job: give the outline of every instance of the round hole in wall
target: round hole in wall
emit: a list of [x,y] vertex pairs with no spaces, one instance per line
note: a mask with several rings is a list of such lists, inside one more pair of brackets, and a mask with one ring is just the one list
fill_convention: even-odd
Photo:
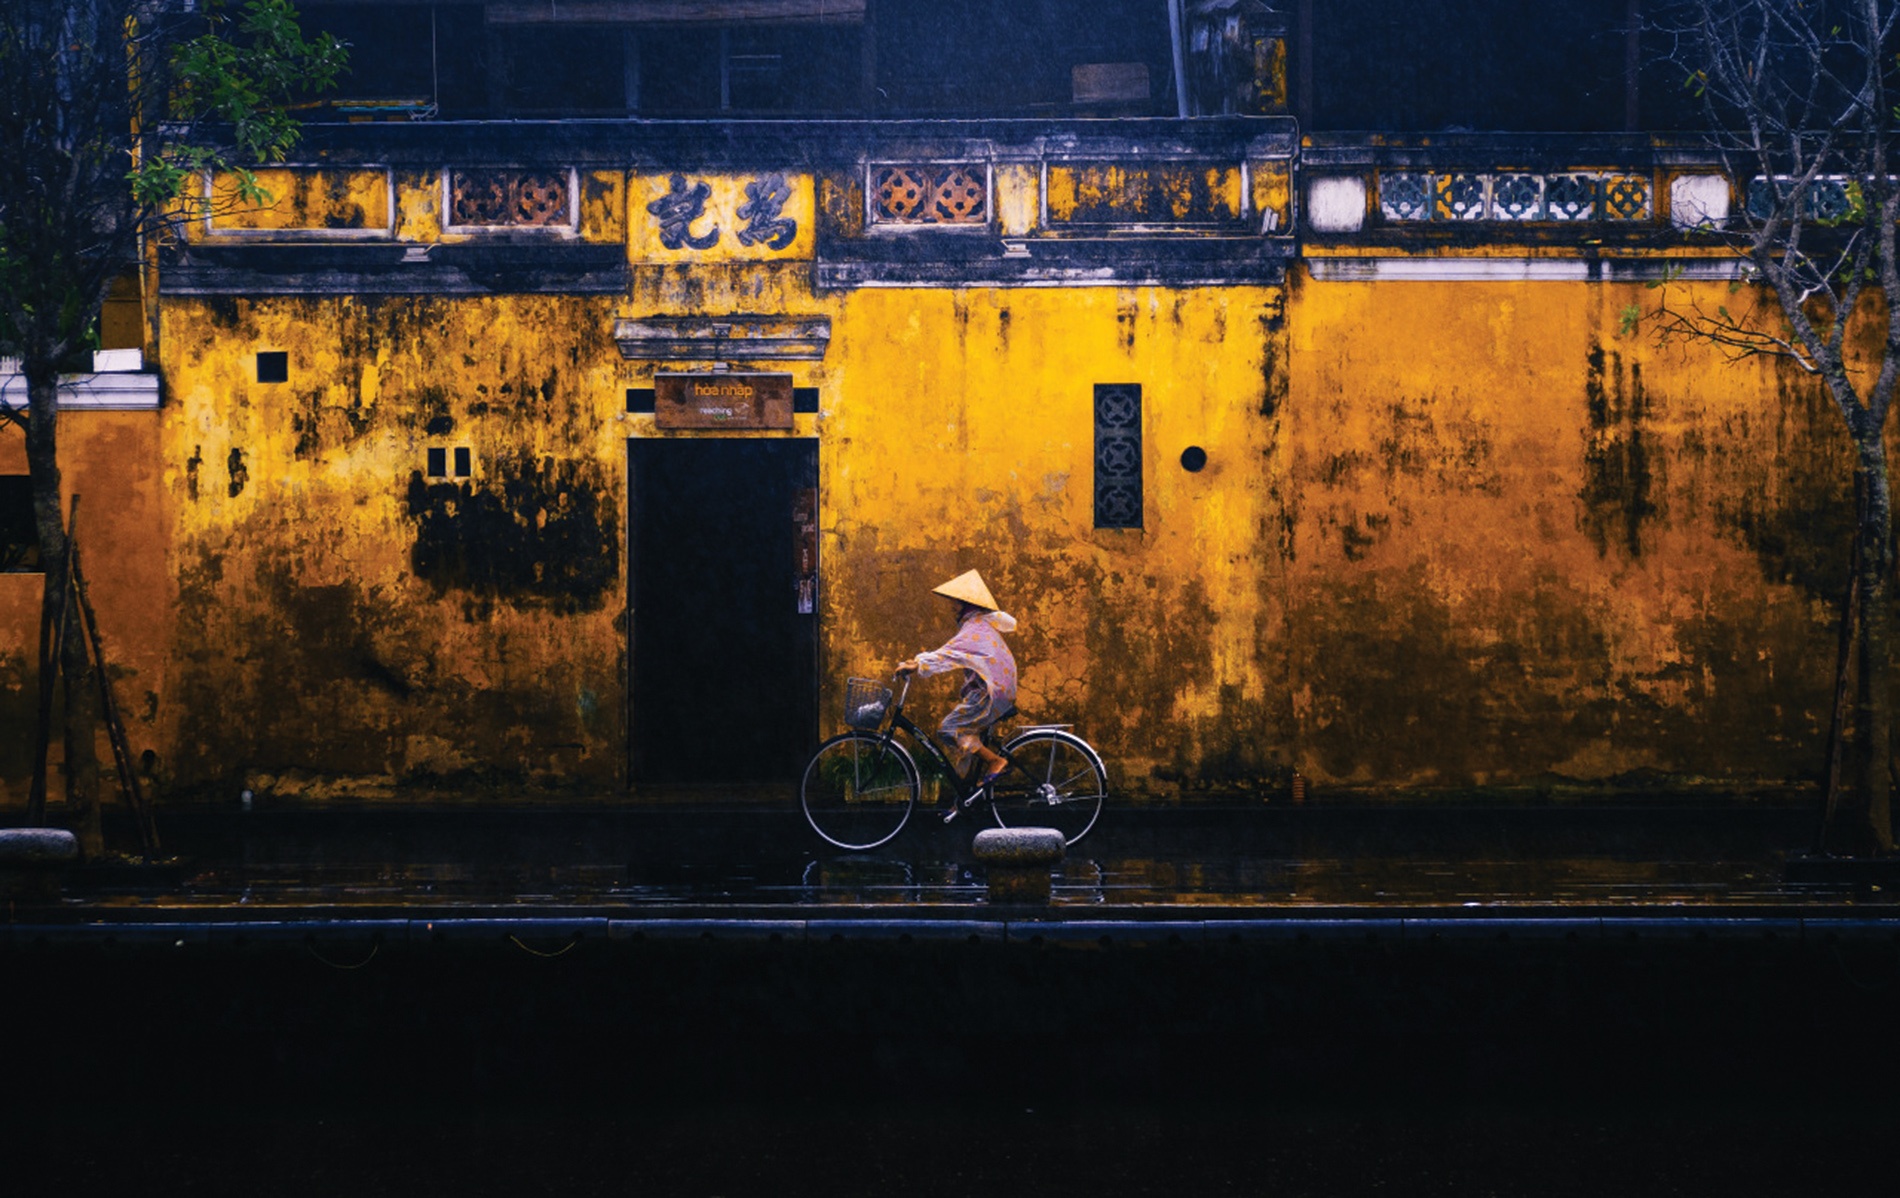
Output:
[[1182,467],[1189,472],[1198,472],[1204,468],[1207,462],[1207,455],[1204,449],[1198,446],[1190,446],[1182,452],[1180,459]]

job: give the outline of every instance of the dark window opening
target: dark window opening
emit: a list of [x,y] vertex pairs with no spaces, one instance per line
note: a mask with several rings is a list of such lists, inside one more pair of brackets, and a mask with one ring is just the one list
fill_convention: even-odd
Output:
[[1095,528],[1140,529],[1143,524],[1142,436],[1141,431],[1141,387],[1137,384],[1097,384],[1094,389],[1094,490]]
[[1189,472],[1199,472],[1207,465],[1208,456],[1205,450],[1198,446],[1190,446],[1181,453],[1180,462],[1183,468]]
[[575,26],[490,26],[490,35],[500,46],[501,70],[498,89],[501,109],[511,114],[536,115],[623,113],[627,110],[627,78],[623,39],[619,27]]
[[1627,121],[1626,53],[1629,10],[1628,0],[1580,0],[1534,6],[1516,0],[1333,0],[1314,5],[1311,31],[1313,128],[1327,130],[1380,131],[1620,131]]
[[332,90],[317,98],[320,106],[297,113],[301,119],[318,121],[359,119],[379,114],[378,105],[364,102],[405,102],[413,107],[387,110],[384,114],[397,120],[432,107],[445,116],[477,115],[486,111],[489,63],[482,5],[417,5],[309,4],[299,8],[298,23],[308,37],[327,31],[348,44],[348,68]]
[[861,103],[862,31],[860,26],[820,24],[725,28],[641,28],[634,33],[638,64],[634,107],[643,114],[680,115],[719,112],[799,114],[855,111]]
[[717,28],[644,29],[637,33],[639,63],[637,109],[644,113],[661,114],[717,112],[721,107],[720,67],[721,35]]
[[445,448],[437,447],[431,447],[426,450],[426,472],[428,477],[439,478],[447,476],[447,452]]
[[[1170,116],[1175,112],[1171,41],[1165,0],[1045,0],[1032,4],[1014,0],[939,0],[929,5],[883,3],[876,8],[877,107],[891,113],[1057,115],[1094,109],[1076,100],[1077,67],[1113,64],[1119,84],[1117,111]],[[1145,65],[1148,91],[1145,100],[1130,100],[1125,89]]]
[[282,383],[288,381],[288,358],[287,351],[264,351],[256,354],[256,374],[258,383]]
[[456,447],[454,451],[454,472],[456,477],[463,478],[469,477],[472,473],[471,450],[467,447]]
[[39,572],[42,568],[36,522],[34,517],[30,476],[24,475],[0,476],[0,572]]

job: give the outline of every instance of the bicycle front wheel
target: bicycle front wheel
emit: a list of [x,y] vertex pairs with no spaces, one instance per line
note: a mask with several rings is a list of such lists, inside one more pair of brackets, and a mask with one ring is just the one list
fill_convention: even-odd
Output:
[[847,732],[822,744],[806,768],[801,785],[801,803],[808,822],[825,841],[845,850],[866,850],[886,843],[901,831],[914,808],[921,790],[918,768],[902,745],[870,733]]
[[995,782],[993,816],[1001,827],[1051,827],[1061,831],[1067,844],[1075,844],[1094,826],[1106,795],[1106,769],[1092,747],[1079,737],[1059,730],[1030,730],[1010,741],[1004,748],[1016,764]]

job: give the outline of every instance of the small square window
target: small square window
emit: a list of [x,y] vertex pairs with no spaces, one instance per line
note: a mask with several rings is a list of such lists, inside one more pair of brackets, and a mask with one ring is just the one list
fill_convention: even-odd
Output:
[[34,518],[30,477],[26,475],[0,476],[0,572],[38,572],[41,568],[36,522]]
[[457,447],[454,452],[454,472],[456,477],[469,477],[472,471],[471,464],[471,450],[467,447]]
[[445,477],[447,473],[447,450],[439,447],[428,448],[426,455],[427,465],[427,476],[432,477]]
[[279,383],[288,381],[288,355],[286,351],[263,351],[256,354],[256,373],[258,383]]

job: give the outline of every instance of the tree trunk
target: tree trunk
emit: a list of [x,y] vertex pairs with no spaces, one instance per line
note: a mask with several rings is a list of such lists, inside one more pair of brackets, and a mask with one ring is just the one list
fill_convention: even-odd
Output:
[[1889,610],[1892,517],[1889,473],[1881,430],[1874,429],[1869,436],[1856,436],[1860,502],[1857,506],[1858,575],[1853,581],[1859,592],[1860,628],[1852,753],[1845,795],[1826,850],[1858,856],[1892,850],[1890,774],[1892,712],[1889,649],[1891,618]]
[[61,480],[57,450],[57,367],[51,360],[30,358],[22,364],[28,381],[29,417],[26,440],[35,521],[44,572],[43,604],[64,634],[55,652],[64,681],[63,713],[67,822],[78,839],[83,856],[95,857],[104,850],[98,798],[99,773],[96,747],[97,713],[96,691],[78,619],[59,619],[70,598],[66,585],[69,542],[61,504]]

